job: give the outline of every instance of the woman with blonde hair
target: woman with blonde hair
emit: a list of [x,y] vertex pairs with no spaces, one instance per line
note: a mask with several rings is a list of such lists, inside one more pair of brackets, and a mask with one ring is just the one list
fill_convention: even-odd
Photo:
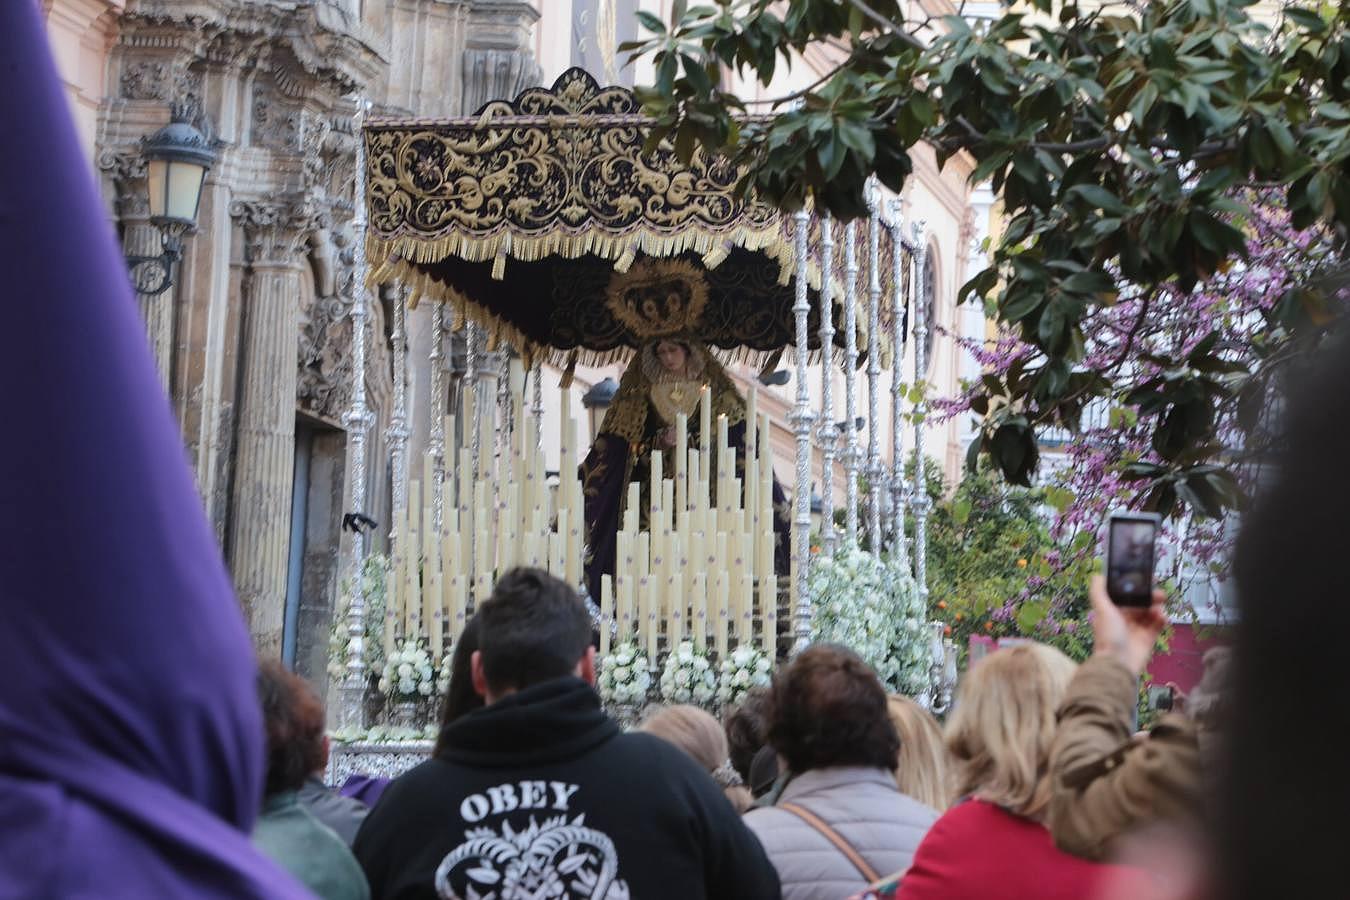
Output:
[[644,721],[640,730],[665,740],[682,750],[708,771],[716,783],[721,787],[738,814],[744,814],[753,804],[753,798],[730,761],[727,737],[720,723],[712,715],[697,707],[686,705],[677,705],[659,709]]
[[896,900],[974,900],[996,896],[1005,900],[1071,900],[1093,896],[1099,884],[1108,878],[1113,868],[1073,857],[1057,849],[1044,822],[1050,801],[1049,756],[1056,729],[1056,712],[1076,667],[1063,653],[1044,645],[1027,643],[999,650],[975,664],[964,677],[946,728],[946,742],[953,761],[956,804],[933,825],[916,852],[913,865],[904,876]]
[[888,715],[900,739],[900,747],[895,778],[901,792],[940,812],[946,809],[951,800],[948,755],[939,725],[930,712],[915,701],[902,695],[892,694],[887,699]]

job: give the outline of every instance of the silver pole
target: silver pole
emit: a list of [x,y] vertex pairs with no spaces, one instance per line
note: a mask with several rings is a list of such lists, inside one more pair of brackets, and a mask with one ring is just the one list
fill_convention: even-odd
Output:
[[431,417],[428,448],[433,460],[433,484],[426,487],[431,491],[433,530],[435,536],[441,535],[444,519],[445,450],[446,438],[444,425],[447,397],[444,381],[443,351],[445,331],[444,326],[444,305],[438,301],[432,308],[432,345],[429,356],[430,369]]
[[[367,262],[365,249],[367,221],[365,200],[366,182],[363,124],[369,108],[369,101],[359,100],[355,118],[356,148],[353,227],[352,338],[352,390],[350,406],[342,418],[348,433],[347,449],[349,465],[351,512],[365,513],[367,480],[366,440],[372,417],[366,403],[366,384]],[[357,530],[352,536],[346,570],[350,591],[346,610],[347,652],[339,715],[341,725],[360,728],[363,724],[364,700],[367,678],[364,654],[366,635],[366,611],[362,583],[365,549],[363,535]]]
[[[542,381],[543,371],[541,363],[535,362],[532,373],[532,388],[533,394],[531,412],[535,421],[537,449],[543,450],[543,428],[544,418],[543,385]],[[565,428],[570,410],[562,409],[561,414],[562,427]]]
[[833,380],[833,343],[835,331],[833,323],[833,221],[828,213],[821,213],[821,284],[819,292],[820,315],[819,328],[822,388],[820,420],[818,424],[818,437],[822,454],[821,505],[821,557],[826,560],[833,559],[837,538],[834,522],[834,504],[833,483],[837,432],[834,421]]
[[927,306],[927,288],[925,275],[927,255],[926,238],[926,221],[918,220],[912,226],[915,248],[914,255],[915,317],[914,324],[916,401],[914,405],[914,441],[916,465],[912,490],[915,515],[915,571],[921,598],[926,604],[928,596],[926,551],[927,547],[927,516],[929,504],[924,469],[924,431],[926,424],[927,337],[929,326],[926,320]]
[[877,205],[877,185],[873,183],[869,192],[868,245],[868,343],[867,352],[868,406],[868,443],[867,452],[868,502],[867,507],[869,545],[873,554],[881,555],[881,502],[884,474],[880,458],[878,425],[879,413],[880,339],[880,304],[881,288],[879,264],[880,226]]
[[795,234],[795,298],[793,308],[795,318],[796,374],[797,398],[791,417],[797,443],[794,534],[794,553],[796,564],[796,589],[797,593],[794,653],[806,648],[810,644],[812,616],[808,586],[810,563],[810,448],[812,419],[807,381],[808,331],[809,302],[806,274],[809,232],[809,215],[803,210],[794,214]]
[[848,223],[845,229],[845,287],[844,310],[845,345],[845,437],[844,464],[845,473],[846,533],[850,544],[857,544],[859,523],[857,482],[859,465],[857,383],[856,373],[858,360],[856,308],[858,272],[856,220]]
[[892,469],[891,478],[892,512],[892,541],[896,558],[902,566],[908,566],[909,555],[905,530],[905,501],[906,485],[904,475],[903,434],[903,364],[905,352],[905,296],[903,284],[904,258],[901,205],[897,198],[890,202],[891,221],[887,224],[892,236],[893,289],[892,294],[892,334],[893,348],[891,393],[892,405]]
[[[472,392],[475,417],[471,422],[466,415],[464,426],[468,431],[470,455],[469,498],[464,502],[473,517],[476,499],[474,495],[480,466],[481,437],[477,419],[483,415],[480,385],[480,363],[478,345],[479,331],[471,321],[465,324],[465,372],[463,382],[466,391]],[[486,550],[477,546],[477,529],[470,523],[469,577],[471,586],[476,589],[477,563],[478,553]],[[476,603],[486,598],[474,598]]]
[[393,321],[391,337],[393,357],[393,409],[386,435],[390,445],[392,473],[392,520],[390,530],[390,556],[397,556],[401,549],[402,535],[398,532],[399,524],[406,515],[408,496],[408,469],[407,448],[409,436],[407,417],[406,306],[406,289],[398,288],[395,292],[393,307]]

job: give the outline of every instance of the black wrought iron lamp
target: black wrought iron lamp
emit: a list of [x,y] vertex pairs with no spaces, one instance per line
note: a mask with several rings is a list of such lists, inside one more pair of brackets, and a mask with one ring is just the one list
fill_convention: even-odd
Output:
[[151,223],[162,233],[162,253],[152,256],[126,256],[135,290],[142,295],[158,295],[173,284],[175,263],[181,258],[183,234],[195,228],[204,179],[217,157],[205,136],[188,122],[176,116],[173,121],[142,142],[142,153],[146,159]]

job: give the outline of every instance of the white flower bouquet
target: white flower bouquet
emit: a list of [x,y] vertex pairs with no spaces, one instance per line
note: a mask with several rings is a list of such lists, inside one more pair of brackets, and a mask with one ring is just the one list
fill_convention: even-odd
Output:
[[443,653],[442,658],[436,673],[436,695],[443,697],[447,692],[449,688],[452,674],[452,665],[453,653],[448,649]]
[[705,650],[696,649],[692,642],[683,641],[668,655],[660,680],[660,696],[668,703],[708,706],[716,698],[717,682],[716,674]]
[[634,643],[626,642],[612,648],[610,653],[601,662],[599,675],[597,679],[597,689],[602,700],[606,706],[628,706],[639,707],[644,704],[651,683],[650,664],[648,658]]
[[400,701],[418,701],[430,698],[436,690],[437,677],[430,655],[421,640],[411,642],[400,641],[386,662],[378,686],[385,695]]
[[809,588],[814,608],[811,640],[847,645],[872,667],[888,690],[917,697],[929,690],[930,671],[929,644],[922,601],[911,572],[894,559],[878,557],[848,543],[837,551],[832,560],[818,562],[811,570]]
[[721,663],[717,692],[717,701],[724,706],[735,705],[751,688],[768,686],[771,681],[772,661],[765,651],[747,644],[736,646]]
[[[388,557],[381,555],[371,555],[365,559],[359,584],[364,604],[365,632],[361,648],[368,673],[380,673],[384,667],[384,635]],[[328,673],[333,680],[340,682],[346,675],[347,658],[353,640],[348,633],[347,615],[353,591],[350,580],[343,580],[333,615],[329,645]]]

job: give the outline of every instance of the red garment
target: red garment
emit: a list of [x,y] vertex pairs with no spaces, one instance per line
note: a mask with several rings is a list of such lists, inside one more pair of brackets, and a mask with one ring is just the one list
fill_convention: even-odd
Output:
[[1055,847],[1048,829],[1035,822],[1012,814],[992,804],[971,799],[950,809],[931,827],[917,849],[912,866],[904,875],[895,900],[1092,900],[1101,885],[1120,871],[1118,867],[1096,863],[1066,854]]

